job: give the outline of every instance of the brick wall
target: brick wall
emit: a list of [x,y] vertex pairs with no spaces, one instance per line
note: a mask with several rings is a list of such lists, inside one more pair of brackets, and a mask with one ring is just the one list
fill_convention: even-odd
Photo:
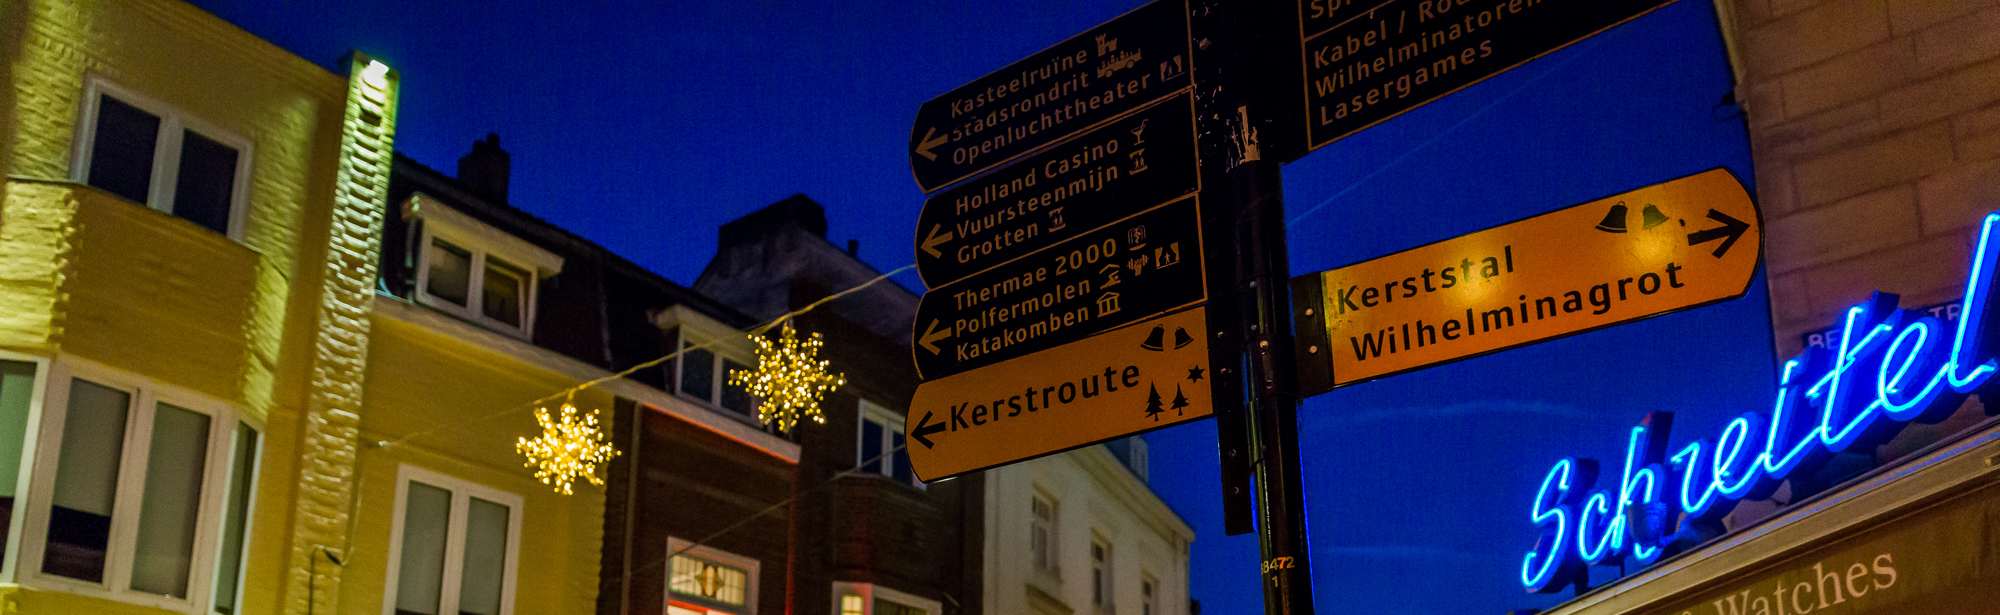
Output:
[[1877,289],[1902,294],[1907,307],[1958,298],[1979,218],[2000,208],[2000,2],[1989,0],[1723,0],[1733,14],[1755,165],[1759,196],[1766,224],[1774,324],[1779,357],[1797,353],[1800,333],[1831,325],[1837,312]]

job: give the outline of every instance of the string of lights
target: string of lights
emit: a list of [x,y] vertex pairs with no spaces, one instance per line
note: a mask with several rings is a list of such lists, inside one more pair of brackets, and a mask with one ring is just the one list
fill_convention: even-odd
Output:
[[[594,468],[619,454],[598,425],[596,409],[579,417],[573,403],[575,394],[665,363],[691,350],[713,350],[722,343],[718,340],[689,346],[602,377],[574,385],[542,397],[466,421],[443,422],[374,444],[378,448],[393,447],[448,428],[485,422],[534,408],[542,431],[541,437],[518,439],[515,449],[530,458],[526,465],[537,469],[536,477],[560,493],[571,494],[570,484],[579,477],[601,486]],[[911,263],[739,332],[755,339],[760,347],[760,370],[746,374],[753,394],[784,401],[776,411],[760,406],[760,417],[766,421],[783,420],[787,430],[803,416],[819,421],[817,401],[821,395],[845,383],[844,377],[824,372],[827,362],[813,358],[821,343],[816,332],[806,342],[798,342],[790,321],[841,297],[859,292],[915,267]],[[770,329],[783,325],[784,329],[777,345],[763,337]],[[545,404],[559,398],[567,400],[553,417]],[[776,353],[768,362],[773,370],[766,370],[766,349]],[[768,393],[760,393],[756,387],[767,387]],[[736,382],[740,375],[731,373],[731,381]]]

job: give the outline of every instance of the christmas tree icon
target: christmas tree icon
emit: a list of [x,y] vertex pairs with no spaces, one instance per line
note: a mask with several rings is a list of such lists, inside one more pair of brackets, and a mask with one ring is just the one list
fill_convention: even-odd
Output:
[[1145,410],[1147,416],[1157,422],[1159,414],[1163,412],[1161,397],[1157,390],[1156,385],[1149,385],[1151,389],[1149,396],[1147,408]]
[[1177,411],[1177,415],[1184,415],[1183,409],[1190,405],[1189,401],[1185,396],[1180,386],[1177,383],[1176,391],[1176,395],[1170,407]]

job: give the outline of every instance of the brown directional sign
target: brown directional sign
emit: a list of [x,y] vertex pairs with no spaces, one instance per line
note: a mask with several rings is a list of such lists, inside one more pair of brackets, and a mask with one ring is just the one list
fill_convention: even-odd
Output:
[[912,466],[921,479],[930,481],[1080,447],[1111,439],[1207,417],[1213,412],[1210,397],[1205,309],[1197,308],[1158,317],[1094,336],[1066,346],[1021,356],[981,369],[923,383],[913,397],[905,427]]
[[918,218],[916,261],[919,273],[928,287],[940,286],[1198,190],[1191,93],[1183,93],[1146,109],[1101,126],[993,172],[938,193],[928,199]]
[[913,355],[921,378],[932,380],[1045,350],[1205,300],[1199,211],[1196,196],[1190,195],[925,293],[916,312]]
[[927,102],[920,106],[910,139],[910,160],[914,177],[924,192],[931,192],[990,169],[1080,131],[1190,87],[1191,51],[1185,0],[1158,0]]
[[1293,278],[1294,314],[1299,324],[1298,352],[1302,395],[1318,394],[1337,387],[1738,297],[1746,292],[1761,254],[1761,228],[1757,210],[1735,175],[1719,168],[1340,268]]
[[1665,5],[1671,0],[1299,0],[1307,145],[1313,150]]

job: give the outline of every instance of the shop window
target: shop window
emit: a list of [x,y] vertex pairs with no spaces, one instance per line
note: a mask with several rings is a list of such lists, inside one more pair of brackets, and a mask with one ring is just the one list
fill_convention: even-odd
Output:
[[241,215],[247,183],[249,142],[130,91],[93,78],[86,87],[86,112],[80,127],[74,179],[235,238],[241,238]]
[[942,612],[939,602],[872,583],[834,582],[833,586],[836,615],[938,615]]
[[391,557],[384,612],[393,615],[504,615],[511,614],[522,502],[519,496],[405,465],[399,471],[398,494],[390,548]]
[[32,571],[26,583],[186,611],[202,605],[232,613],[237,600],[251,484],[258,454],[256,427],[236,420],[233,409],[214,400],[128,374],[72,360],[57,363],[44,412],[36,485],[47,501],[31,503],[23,550]]
[[410,217],[420,219],[415,301],[494,330],[524,339],[532,337],[539,279],[559,272],[562,260],[549,252],[442,205],[422,194],[413,196],[405,205]]
[[718,355],[717,348],[722,345],[692,335],[684,328],[680,334],[676,391],[683,396],[748,419],[757,417],[756,400],[743,385],[729,384],[729,374],[733,371],[752,370],[751,361]]
[[670,615],[748,615],[755,612],[759,564],[756,559],[677,539],[669,539],[668,587]]
[[868,400],[861,400],[858,441],[857,465],[861,471],[890,477],[894,480],[920,488],[924,487],[923,483],[916,479],[911,468],[906,443],[904,417]]

